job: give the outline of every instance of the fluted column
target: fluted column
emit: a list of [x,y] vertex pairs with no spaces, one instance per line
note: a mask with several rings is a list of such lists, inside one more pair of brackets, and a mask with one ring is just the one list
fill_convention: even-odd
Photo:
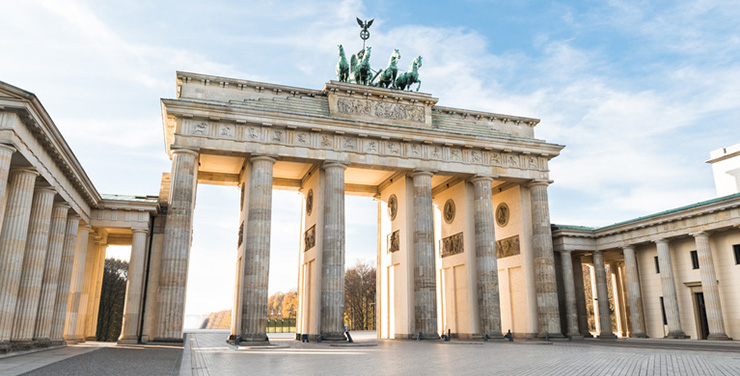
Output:
[[100,241],[96,243],[96,256],[93,262],[93,271],[88,299],[88,311],[85,335],[87,341],[95,341],[97,337],[96,333],[97,329],[98,318],[100,299],[100,295],[102,288],[102,282],[104,270],[104,266],[107,249],[107,245],[104,241],[104,239],[100,239]]
[[7,188],[7,186],[12,156],[16,150],[13,146],[5,144],[0,144],[0,228],[2,228],[3,220],[5,212]]
[[255,156],[250,159],[251,167],[249,177],[249,205],[247,209],[246,236],[243,258],[242,297],[241,301],[242,309],[240,337],[247,343],[263,343],[267,341],[266,330],[268,290],[272,199],[273,167],[276,160],[266,156]]
[[411,176],[413,180],[414,217],[413,226],[414,288],[415,310],[415,328],[417,333],[421,333],[422,339],[438,339],[437,327],[436,300],[436,271],[434,248],[434,233],[432,187],[431,182],[433,174],[428,171],[416,171]]
[[491,184],[493,180],[491,177],[481,177],[471,179],[474,189],[474,206],[475,236],[479,317],[481,334],[494,338],[502,338],[498,274],[495,231]]
[[65,226],[64,237],[58,280],[54,301],[55,301],[49,335],[51,345],[62,345],[64,342],[64,327],[67,315],[70,293],[70,285],[74,263],[74,259],[79,227],[80,215],[73,213],[68,215]]
[[692,233],[695,239],[700,268],[700,275],[702,286],[702,292],[704,297],[709,333],[707,339],[714,340],[731,340],[726,334],[722,313],[718,286],[709,239],[709,235],[705,232]]
[[103,239],[93,232],[90,240],[87,244],[87,249],[84,267],[84,271],[78,313],[78,319],[75,336],[78,342],[85,342],[88,325],[88,317],[91,313],[91,309],[90,298],[92,294],[92,286],[94,286],[94,275],[95,261],[98,255],[98,245]]
[[148,231],[145,229],[133,229],[133,235],[132,242],[124,307],[122,328],[120,337],[118,343],[138,343],[138,331],[140,320],[141,308],[141,304],[143,293],[144,271],[147,237]]
[[159,306],[155,341],[172,342],[181,342],[183,325],[188,265],[192,234],[193,213],[197,182],[198,152],[187,149],[172,149],[173,157],[168,208],[161,259],[161,268],[157,300]]
[[55,304],[56,295],[59,279],[59,275],[68,211],[70,206],[63,202],[58,202],[54,204],[51,215],[51,220],[46,258],[44,262],[43,275],[36,319],[33,337],[34,346],[48,347],[50,343],[50,333]]
[[32,168],[11,168],[7,194],[7,202],[5,210],[5,216],[0,234],[0,352],[9,351],[11,333],[14,319],[26,243],[35,183],[38,173]]
[[623,252],[625,264],[625,271],[627,288],[629,303],[632,328],[632,337],[643,338],[647,337],[645,329],[644,318],[644,314],[637,263],[634,247],[628,246],[623,248]]
[[592,336],[589,331],[588,322],[588,315],[586,309],[585,289],[583,275],[583,268],[582,255],[577,254],[573,254],[572,257],[574,283],[576,295],[576,303],[578,318],[578,326],[580,335],[586,338],[591,338]]
[[[85,276],[85,265],[86,263],[90,231],[93,230],[91,226],[84,224],[79,227],[75,247],[68,299],[68,311],[66,315],[66,320],[63,336],[67,344],[77,344],[80,340],[77,335],[77,325],[79,321],[80,311],[82,299],[82,292]],[[69,239],[69,233],[66,238]]]
[[669,332],[666,338],[688,338],[681,328],[677,295],[673,273],[670,251],[668,241],[664,239],[660,239],[655,241],[657,248],[664,306]]
[[56,192],[50,187],[37,187],[34,193],[24,257],[13,326],[11,333],[11,344],[14,348],[25,349],[32,347],[33,333],[38,309],[49,235],[53,202]]
[[567,321],[567,335],[573,337],[581,337],[579,330],[575,288],[572,259],[572,251],[568,250],[560,251],[563,280],[565,295],[565,301]]
[[552,337],[563,337],[560,323],[559,308],[551,229],[547,188],[549,184],[547,181],[535,181],[530,184],[533,232],[533,244],[535,260],[535,283],[540,329],[538,337],[544,337],[548,335]]
[[599,334],[598,338],[603,339],[612,339],[616,338],[613,332],[610,314],[607,283],[607,276],[605,268],[604,260],[602,251],[597,250],[593,254],[593,259],[595,274],[597,298],[599,311],[600,334]]
[[345,216],[344,173],[347,166],[343,164],[330,162],[322,165],[325,172],[324,187],[324,217],[322,261],[321,298],[321,336],[326,340],[344,340],[343,330],[344,322],[345,230]]

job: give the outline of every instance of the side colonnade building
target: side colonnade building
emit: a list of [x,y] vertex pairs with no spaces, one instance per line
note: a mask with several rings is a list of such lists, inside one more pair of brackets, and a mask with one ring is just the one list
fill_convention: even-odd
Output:
[[[106,249],[108,245],[132,245],[132,252],[129,273],[124,329],[134,336],[139,325],[138,313],[142,286],[135,284],[137,275],[144,276],[144,258],[150,239],[152,216],[159,212],[158,197],[127,197],[99,194],[48,114],[34,94],[0,81],[0,352],[83,342],[96,338],[98,310]],[[127,340],[138,341],[135,337],[127,336]]]

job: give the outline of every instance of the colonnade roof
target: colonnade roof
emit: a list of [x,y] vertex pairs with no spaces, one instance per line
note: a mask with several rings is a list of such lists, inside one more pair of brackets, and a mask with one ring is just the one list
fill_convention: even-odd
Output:
[[[109,203],[116,201],[115,209],[128,209],[150,211],[156,212],[158,208],[158,200],[152,196],[101,195],[97,190],[77,158],[49,114],[34,93],[25,90],[4,82],[0,81],[0,111],[16,113],[25,126],[48,155],[61,173],[71,184],[76,192],[82,197],[90,209],[109,209]],[[26,143],[19,134],[6,133],[1,135],[3,140],[13,143],[14,139]],[[84,218],[88,222],[90,213],[84,213],[85,205],[77,205],[73,204],[73,208]],[[125,204],[132,204],[132,208],[127,208]],[[12,131],[6,128],[5,132]]]

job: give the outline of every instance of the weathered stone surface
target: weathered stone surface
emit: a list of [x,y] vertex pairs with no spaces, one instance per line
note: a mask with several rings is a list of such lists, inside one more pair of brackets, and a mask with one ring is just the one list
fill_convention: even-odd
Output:
[[625,273],[628,292],[630,310],[630,314],[632,326],[632,337],[641,338],[647,337],[645,329],[644,318],[644,312],[642,300],[640,284],[635,251],[633,247],[624,247],[623,252],[625,267]]
[[478,305],[481,334],[494,338],[502,338],[499,287],[498,275],[496,242],[491,185],[493,179],[488,177],[477,177],[472,180],[474,194],[473,201],[474,211],[475,245],[477,272]]
[[118,341],[121,343],[138,343],[138,332],[140,321],[141,304],[143,292],[144,280],[144,271],[148,229],[134,229],[132,238],[131,255],[129,261],[129,266],[122,326],[121,334]]
[[615,339],[616,337],[613,332],[610,314],[607,282],[607,275],[604,262],[603,252],[597,250],[593,254],[593,259],[596,285],[596,289],[599,313],[600,331],[598,338],[603,339]]
[[79,227],[80,217],[73,213],[68,216],[65,227],[64,240],[62,251],[58,281],[55,298],[55,302],[49,336],[52,345],[60,345],[64,343],[64,327],[68,310],[71,292],[71,282]]
[[323,248],[322,253],[321,306],[321,324],[320,333],[324,340],[344,340],[344,287],[345,265],[345,215],[344,176],[346,165],[339,163],[330,162],[323,165],[325,175]]
[[693,234],[695,239],[699,262],[703,296],[705,300],[705,306],[709,330],[708,339],[723,340],[727,340],[731,339],[726,335],[720,300],[720,296],[711,248],[709,240],[709,236],[705,231]]
[[660,271],[660,276],[663,295],[663,300],[666,318],[669,332],[666,337],[679,339],[684,338],[688,338],[682,329],[680,321],[679,310],[676,288],[673,273],[673,266],[671,260],[670,250],[668,241],[664,239],[655,240],[657,247]]
[[437,332],[435,259],[434,254],[434,232],[432,190],[431,181],[433,174],[427,171],[417,171],[412,174],[413,181],[414,219],[413,249],[414,259],[414,300],[415,324],[416,332],[421,334],[422,339],[435,339],[440,337]]

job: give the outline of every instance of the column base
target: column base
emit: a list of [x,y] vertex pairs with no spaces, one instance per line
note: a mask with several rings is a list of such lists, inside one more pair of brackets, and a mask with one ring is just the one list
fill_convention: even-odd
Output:
[[630,337],[631,338],[650,338],[644,333],[632,333]]
[[330,342],[346,342],[347,340],[343,332],[339,332],[341,333],[321,333],[322,341]]
[[126,336],[118,339],[117,342],[119,344],[137,344],[139,343],[138,338],[137,336]]
[[156,344],[156,343],[172,345],[182,345],[184,341],[183,338],[172,338],[160,337],[156,337],[149,343],[153,343]]
[[568,338],[569,337],[571,341],[579,341],[584,340],[585,337],[583,335],[579,334],[568,334]]
[[62,346],[67,345],[66,341],[63,339],[52,339],[50,342],[50,347]]
[[616,340],[618,337],[613,333],[600,333],[597,338],[599,339],[606,340]]
[[10,342],[6,340],[2,340],[1,342],[0,340],[0,354],[2,354],[10,352],[11,347]]
[[34,348],[46,348],[51,346],[51,340],[48,338],[34,338],[33,340],[33,344]]
[[686,339],[691,338],[682,331],[673,331],[675,332],[670,332],[663,338],[670,339]]
[[85,341],[96,341],[97,339],[97,337],[95,336],[86,336],[85,339]]
[[11,347],[11,351],[20,351],[29,350],[33,348],[33,344],[34,344],[32,340],[25,340],[17,341],[11,340],[10,343]]
[[86,341],[84,337],[75,337],[75,339],[74,339],[78,345],[80,343],[85,343]]
[[723,333],[719,334],[709,334],[707,338],[707,340],[718,340],[722,341],[723,340],[727,340],[731,341],[732,339],[725,334]]

